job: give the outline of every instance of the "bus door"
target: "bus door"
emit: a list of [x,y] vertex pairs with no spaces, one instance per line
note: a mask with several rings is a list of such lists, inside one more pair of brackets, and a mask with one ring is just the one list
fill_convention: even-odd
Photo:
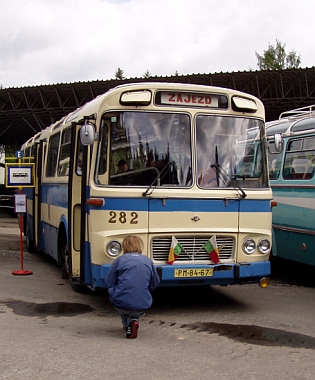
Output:
[[27,248],[29,252],[34,252],[36,248],[41,249],[43,248],[41,240],[41,207],[39,206],[41,203],[42,185],[41,187],[42,173],[43,162],[44,140],[39,143],[41,144],[35,143],[32,149],[31,156],[34,157],[35,169],[35,187],[28,190],[27,189],[27,193],[30,198],[27,202],[31,201],[31,209],[28,210],[28,219],[26,225],[26,240]]
[[86,228],[85,223],[86,202],[81,200],[86,198],[87,168],[90,147],[81,145],[80,140],[79,133],[81,125],[74,123],[72,127],[71,152],[70,157],[69,179],[68,198],[68,238],[65,257],[66,261],[66,270],[69,278],[70,278],[72,287],[79,287],[84,285],[84,252],[85,234]]
[[41,191],[40,193],[41,186],[40,186],[42,175],[42,166],[43,168],[42,161],[42,144],[35,144],[34,148],[34,152],[35,162],[38,165],[35,165],[35,185],[33,195],[33,216],[34,216],[33,220],[34,240],[33,242],[35,247],[40,247],[40,222],[41,216],[39,204],[41,203]]

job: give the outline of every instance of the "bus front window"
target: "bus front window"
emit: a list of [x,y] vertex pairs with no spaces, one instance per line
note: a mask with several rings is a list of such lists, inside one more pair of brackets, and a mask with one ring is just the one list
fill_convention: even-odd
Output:
[[196,121],[196,143],[197,165],[197,183],[202,188],[223,188],[233,186],[231,179],[236,181],[241,187],[256,187],[261,188],[267,186],[266,169],[266,158],[262,151],[261,130],[263,125],[261,121],[247,118],[241,118],[212,115],[198,115]]
[[190,117],[186,114],[143,112],[123,112],[110,117],[110,144],[109,175],[108,184],[115,186],[148,186],[152,185],[163,186],[178,186],[183,187],[192,185],[191,166],[191,138]]

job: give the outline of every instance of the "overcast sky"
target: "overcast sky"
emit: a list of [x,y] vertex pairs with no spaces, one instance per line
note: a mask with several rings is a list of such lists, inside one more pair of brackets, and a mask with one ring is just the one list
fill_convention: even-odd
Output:
[[108,80],[115,77],[115,72],[119,66],[127,78],[142,77],[147,70],[154,76],[172,76],[177,71],[180,75],[203,73],[243,71],[258,69],[255,53],[263,54],[269,43],[274,45],[277,39],[286,44],[286,51],[295,50],[301,57],[301,68],[315,66],[315,51],[313,41],[315,34],[315,0],[309,0],[146,0],[0,0],[0,84],[3,88],[98,80]]

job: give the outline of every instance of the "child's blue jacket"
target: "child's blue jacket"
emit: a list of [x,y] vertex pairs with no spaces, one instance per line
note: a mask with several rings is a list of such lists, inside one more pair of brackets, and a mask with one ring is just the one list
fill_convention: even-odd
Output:
[[141,254],[135,253],[126,253],[119,257],[113,262],[105,279],[105,284],[108,288],[108,292],[111,303],[117,308],[129,310],[146,310],[152,306],[152,297],[150,292],[154,290],[158,285],[160,280],[155,267],[151,259]]

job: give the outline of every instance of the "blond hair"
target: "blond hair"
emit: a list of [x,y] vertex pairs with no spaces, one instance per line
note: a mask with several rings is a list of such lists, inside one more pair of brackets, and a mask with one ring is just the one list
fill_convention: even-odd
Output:
[[125,237],[122,243],[123,251],[123,253],[132,253],[130,252],[142,253],[141,245],[140,240],[137,236],[130,235],[126,237]]

